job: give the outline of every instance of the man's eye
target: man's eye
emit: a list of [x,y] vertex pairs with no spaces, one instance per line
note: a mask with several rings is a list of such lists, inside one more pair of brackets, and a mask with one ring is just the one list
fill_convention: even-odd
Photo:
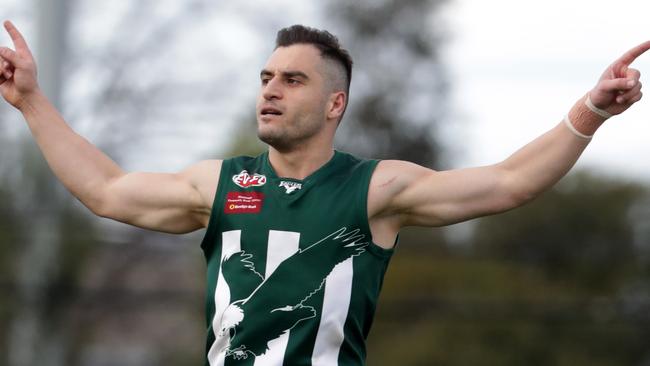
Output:
[[289,79],[288,78],[287,83],[291,85],[297,84],[300,82],[296,79]]
[[268,78],[263,78],[265,79],[261,79],[261,84],[264,85],[268,84],[269,80]]

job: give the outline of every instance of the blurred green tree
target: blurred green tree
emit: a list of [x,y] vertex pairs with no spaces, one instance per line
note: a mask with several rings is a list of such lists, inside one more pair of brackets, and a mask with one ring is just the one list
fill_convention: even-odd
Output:
[[438,18],[439,10],[446,0],[423,0],[353,1],[333,0],[326,3],[332,30],[337,33],[351,53],[355,62],[349,108],[337,136],[337,143],[340,148],[367,157],[386,159],[403,159],[431,167],[442,163],[440,140],[435,133],[447,110],[447,83],[444,65],[439,56],[445,33]]
[[443,365],[640,365],[650,359],[646,340],[650,329],[647,258],[643,253],[647,248],[647,236],[640,235],[638,229],[647,217],[639,216],[639,205],[647,205],[649,195],[646,188],[638,184],[580,172],[568,176],[556,187],[525,207],[501,215],[480,219],[466,251],[450,251],[450,255],[430,257],[403,252],[393,260],[386,281],[374,332],[370,337],[369,364]]
[[601,177],[582,171],[565,178],[556,187],[525,207],[501,215],[480,220],[476,229],[474,242],[477,256],[495,258],[522,263],[541,269],[549,279],[561,278],[565,280],[570,278],[581,288],[607,292],[620,287],[621,281],[626,280],[628,274],[637,272],[635,236],[635,219],[630,215],[637,202],[644,202],[645,189],[637,183],[625,183],[613,178]]

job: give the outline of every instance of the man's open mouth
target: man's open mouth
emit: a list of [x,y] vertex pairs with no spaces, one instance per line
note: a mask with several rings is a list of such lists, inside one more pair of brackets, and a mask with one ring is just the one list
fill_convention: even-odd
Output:
[[266,115],[282,115],[282,112],[279,110],[275,108],[271,107],[266,107],[261,109],[261,115],[265,116]]

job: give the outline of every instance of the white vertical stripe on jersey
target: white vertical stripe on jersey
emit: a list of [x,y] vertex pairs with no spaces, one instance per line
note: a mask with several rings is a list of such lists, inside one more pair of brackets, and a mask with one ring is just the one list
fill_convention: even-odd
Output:
[[294,232],[270,230],[269,234],[267,252],[267,257],[265,274],[265,278],[271,275],[279,265],[282,262],[297,252],[299,248],[300,233]]
[[[215,291],[215,314],[212,323],[212,328],[216,338],[218,338],[218,334],[221,328],[220,321],[223,313],[230,303],[230,289],[222,274],[220,265]],[[241,251],[241,230],[222,232],[222,244],[221,263],[226,259],[235,253]],[[225,352],[219,352],[222,347],[217,347],[218,339],[212,345],[208,353],[208,359],[211,366],[220,366],[224,365],[225,359]],[[226,339],[225,345],[229,344],[227,339]],[[218,343],[224,345],[223,341]]]
[[[300,233],[295,232],[279,231],[271,230],[269,232],[265,278],[268,278],[282,262],[298,251],[299,245]],[[284,356],[288,343],[290,331],[287,331],[279,337],[269,342],[269,350],[262,355],[256,357],[254,366],[281,366],[283,363]]]
[[312,366],[326,366],[337,365],[340,348],[344,338],[344,326],[347,316],[351,297],[353,273],[353,258],[351,257],[335,266],[333,270],[327,278],[325,284],[324,297],[321,318],[312,356]]

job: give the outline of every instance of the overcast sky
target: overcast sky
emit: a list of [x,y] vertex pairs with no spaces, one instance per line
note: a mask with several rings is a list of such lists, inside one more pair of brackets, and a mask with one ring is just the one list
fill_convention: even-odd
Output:
[[[605,1],[597,0],[549,0],[541,2],[528,2],[512,0],[495,0],[488,2],[476,0],[455,0],[445,10],[445,16],[452,38],[447,46],[446,61],[452,72],[454,111],[449,119],[448,139],[459,149],[456,162],[459,167],[487,164],[503,159],[525,143],[558,123],[576,100],[593,87],[604,69],[628,49],[650,38],[650,2],[638,0]],[[625,113],[607,122],[598,132],[579,162],[577,167],[593,167],[610,173],[650,180],[650,89],[646,88],[647,96]],[[650,76],[650,53],[639,58],[633,67]]]
[[[558,123],[576,100],[593,87],[604,68],[628,49],[650,38],[649,2],[638,0],[603,1],[599,0],[549,0],[542,2],[527,2],[512,0],[450,0],[444,11],[443,21],[450,37],[443,53],[450,76],[453,106],[443,130],[452,158],[451,167],[462,167],[495,163]],[[211,21],[191,33],[179,29],[177,42],[170,40],[170,47],[181,44],[204,47],[208,43],[193,36],[211,34],[210,43],[231,50],[220,63],[250,67],[250,82],[255,86],[257,71],[265,58],[256,55],[262,44],[259,36],[245,30],[251,17],[233,18],[232,14],[264,13],[263,22],[280,26],[301,22],[323,27],[327,22],[320,18],[315,3],[300,3],[296,6],[289,0],[242,1],[220,4],[219,11],[229,15],[218,22]],[[613,118],[600,129],[577,166],[588,167],[615,174],[650,180],[649,158],[650,148],[646,141],[650,135],[650,94],[622,116]],[[173,170],[188,163],[179,158],[171,167],[168,158],[157,162],[135,162],[130,166],[137,169]],[[14,12],[0,9],[2,16],[16,18],[28,36],[32,36],[33,19],[29,10]],[[213,37],[223,33],[224,28],[235,29],[249,41],[226,42],[230,37]],[[650,76],[650,53],[641,57],[633,66]],[[101,41],[102,22],[95,19],[89,28],[100,33],[89,32],[94,43]],[[236,96],[241,100],[253,98],[254,91]],[[215,144],[214,136],[208,136],[205,144]],[[91,6],[92,1],[79,1],[78,5]],[[13,0],[3,0],[10,4],[20,4]],[[187,53],[178,51],[175,57],[180,57]],[[8,38],[3,35],[0,39],[4,44]],[[201,145],[199,136],[194,145]],[[248,72],[246,68],[240,68],[239,72]]]

